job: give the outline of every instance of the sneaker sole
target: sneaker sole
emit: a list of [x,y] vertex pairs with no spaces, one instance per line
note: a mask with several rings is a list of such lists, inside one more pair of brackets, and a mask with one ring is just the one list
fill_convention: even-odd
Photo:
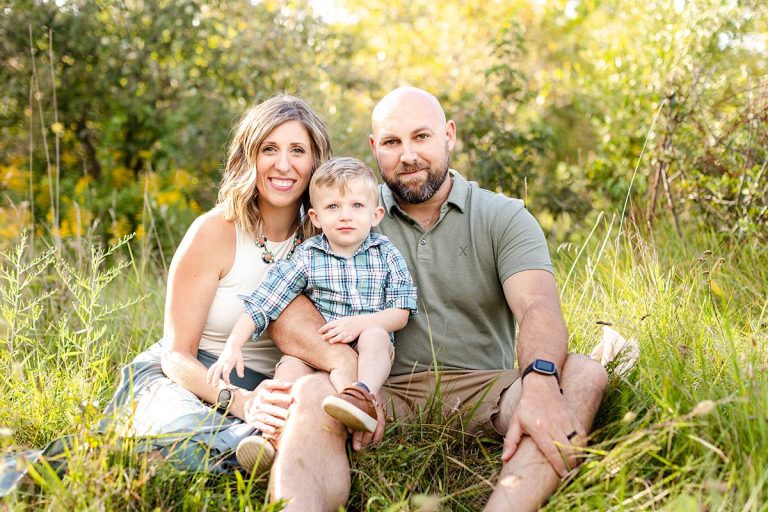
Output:
[[236,450],[236,458],[239,464],[245,469],[251,473],[261,475],[269,472],[272,466],[275,456],[275,452],[274,448],[269,441],[259,436],[252,436],[242,440],[239,444]]
[[375,432],[377,425],[377,420],[343,399],[333,396],[329,396],[323,402],[323,408],[326,413],[340,422],[353,431]]

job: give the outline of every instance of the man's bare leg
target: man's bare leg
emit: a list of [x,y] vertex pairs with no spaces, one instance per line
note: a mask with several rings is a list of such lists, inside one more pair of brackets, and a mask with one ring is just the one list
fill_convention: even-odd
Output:
[[345,448],[347,433],[346,429],[322,410],[321,403],[325,397],[335,392],[326,373],[317,373],[300,379],[293,387],[294,402],[291,407],[289,417],[281,437],[280,448],[271,473],[270,490],[271,498],[289,500],[284,510],[308,512],[336,510],[347,503],[351,485],[350,470]]
[[[531,438],[525,435],[511,460],[502,467],[498,482],[484,510],[491,512],[513,510],[520,511],[536,511],[557,488],[560,482],[560,478]],[[585,356],[570,353],[566,360],[561,377],[561,384],[563,393],[587,432],[591,429],[592,423],[599,407],[607,384],[607,375],[604,368],[597,362]],[[506,431],[520,397],[521,385],[519,379],[501,397],[500,411],[494,424],[499,431]]]

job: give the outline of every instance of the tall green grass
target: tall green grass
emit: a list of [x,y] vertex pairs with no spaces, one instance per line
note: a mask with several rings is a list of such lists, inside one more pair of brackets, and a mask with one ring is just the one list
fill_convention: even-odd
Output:
[[[581,467],[570,475],[547,505],[547,510],[768,510],[768,390],[766,344],[768,317],[766,245],[732,242],[714,233],[691,228],[684,241],[662,230],[645,237],[630,229],[618,234],[617,224],[601,219],[583,244],[552,247],[573,352],[588,353],[599,340],[605,322],[624,336],[638,340],[641,355],[634,369],[622,378],[614,373]],[[118,381],[118,368],[161,336],[164,281],[162,268],[132,253],[127,239],[111,248],[33,249],[22,240],[3,252],[0,275],[0,444],[5,452],[40,446],[66,433],[76,440],[68,459],[68,472],[60,477],[46,464],[34,466],[32,475],[1,505],[12,510],[110,509],[280,510],[280,503],[269,504],[262,488],[246,476],[217,476],[182,472],[158,457],[138,454],[128,445],[117,451],[113,437],[94,435],[92,428]],[[378,448],[352,456],[353,488],[348,510],[478,510],[489,495],[500,464],[500,440],[464,436],[457,421],[431,414],[419,425],[389,424],[385,440]]]

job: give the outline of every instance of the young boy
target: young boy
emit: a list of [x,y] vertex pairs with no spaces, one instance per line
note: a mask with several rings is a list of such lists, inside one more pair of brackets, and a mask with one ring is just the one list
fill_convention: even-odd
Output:
[[[416,291],[402,256],[385,236],[370,232],[382,219],[385,210],[380,205],[374,172],[362,162],[352,158],[334,158],[321,165],[314,173],[309,186],[311,207],[308,212],[314,225],[321,229],[323,234],[309,239],[297,248],[292,258],[278,262],[269,272],[258,289],[249,296],[242,296],[246,309],[237,322],[218,361],[209,369],[208,380],[213,383],[221,376],[227,383],[232,369],[242,372],[242,347],[254,334],[258,337],[298,294],[303,292],[311,299],[327,322],[319,331],[328,343],[355,343],[358,354],[358,382],[354,381],[340,370],[332,370],[329,378],[338,392],[324,401],[323,410],[352,430],[374,432],[377,423],[374,398],[389,374],[394,354],[392,332],[404,327],[410,314],[416,313]],[[274,377],[285,379],[278,364]],[[250,439],[253,444],[264,444],[260,440],[248,438],[241,445]],[[242,453],[238,446],[238,461]]]

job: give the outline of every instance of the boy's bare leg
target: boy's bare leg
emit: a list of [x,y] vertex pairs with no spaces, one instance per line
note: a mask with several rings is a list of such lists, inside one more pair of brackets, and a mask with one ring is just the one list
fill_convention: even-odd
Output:
[[383,384],[389,375],[394,355],[394,349],[388,332],[379,327],[372,327],[364,330],[359,337],[357,346],[358,356],[358,380],[366,385],[372,394],[378,395]]
[[323,511],[334,511],[345,505],[348,499],[351,483],[350,471],[345,448],[347,433],[346,428],[322,411],[321,404],[326,396],[335,393],[326,373],[316,373],[298,380],[293,389],[294,402],[291,407],[289,417],[281,438],[280,450],[272,469],[270,484],[271,499],[288,499],[285,510],[306,512]]
[[[486,511],[532,511],[537,510],[557,488],[561,480],[531,437],[525,435],[511,460],[503,466],[496,486],[485,508]],[[607,376],[603,367],[595,361],[585,356],[570,353],[566,359],[561,378],[563,394],[588,433],[601,402],[607,382]],[[502,395],[499,414],[495,422],[498,431],[506,431],[520,397],[521,385],[519,379]]]

